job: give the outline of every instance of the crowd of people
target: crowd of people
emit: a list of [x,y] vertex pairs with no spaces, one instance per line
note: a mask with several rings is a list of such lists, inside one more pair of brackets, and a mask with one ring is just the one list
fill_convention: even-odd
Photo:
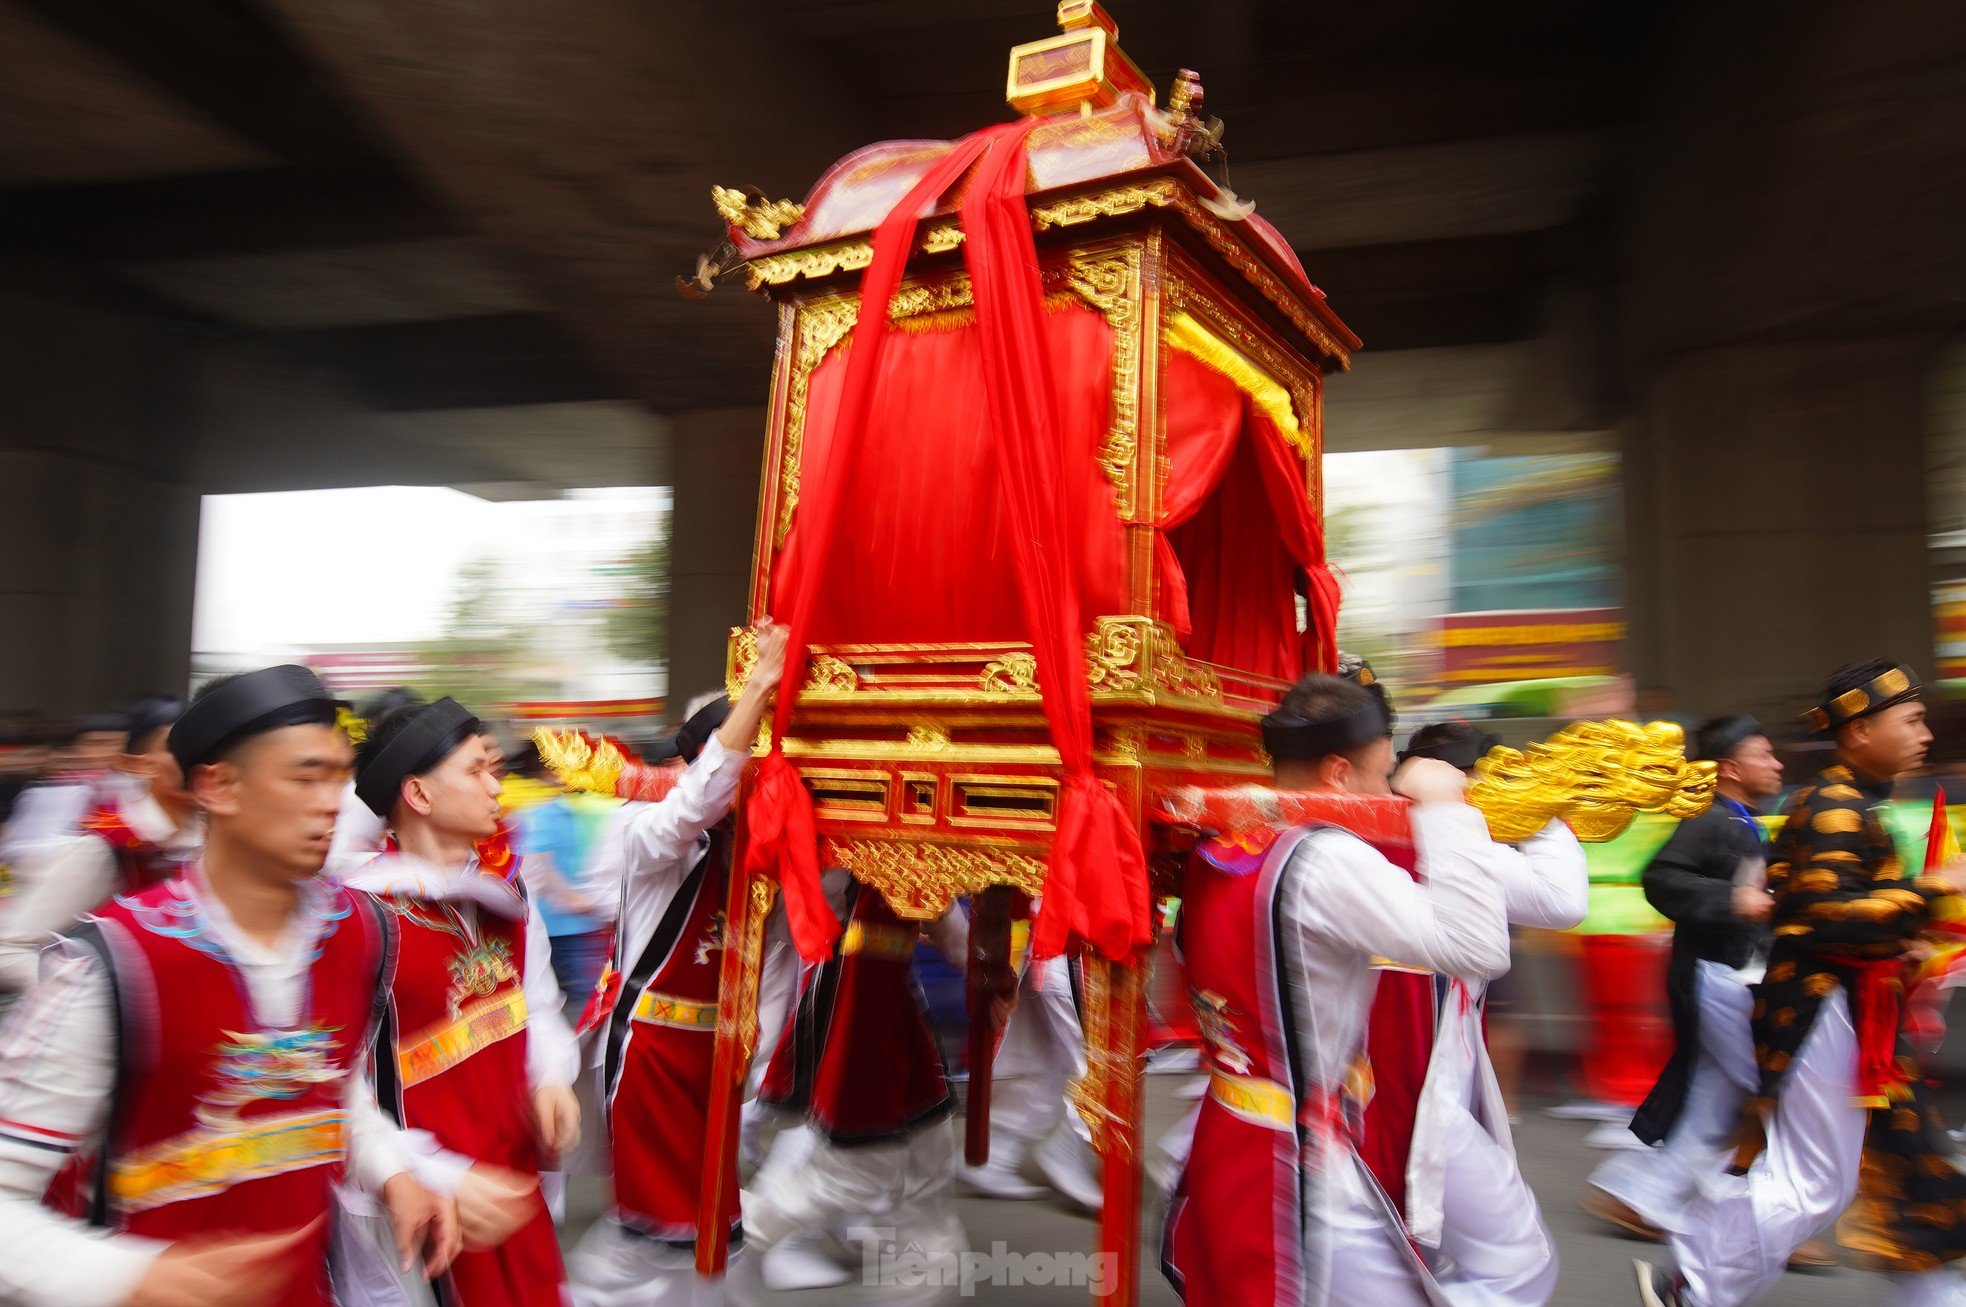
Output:
[[[736,696],[696,703],[663,752],[672,773],[660,796],[629,803],[563,791],[532,746],[501,741],[467,706],[394,692],[353,717],[308,669],[289,665],[218,679],[188,700],[151,696],[117,717],[83,720],[0,799],[0,1303],[151,1307],[180,1304],[445,1304],[451,1307],[719,1303],[724,1284],[695,1272],[706,1168],[725,1168],[712,1225],[767,1291],[844,1285],[863,1246],[952,1265],[965,1249],[957,1184],[991,1197],[1028,1200],[1053,1189],[1090,1208],[1101,1202],[1100,1168],[1069,1086],[1086,1067],[1067,959],[1027,968],[996,1061],[988,1162],[964,1165],[953,1134],[957,1102],[912,971],[925,939],[960,968],[969,953],[960,906],[928,925],[901,919],[879,894],[831,871],[826,894],[844,927],[833,955],[804,965],[775,917],[767,931],[740,1148],[719,1150],[712,1101],[734,804],[785,657],[786,632],[759,626],[759,657]],[[1180,888],[1179,960],[1200,1036],[1204,1089],[1189,1119],[1161,1142],[1169,1188],[1161,1262],[1185,1302],[1243,1304],[1548,1304],[1561,1282],[1555,1244],[1515,1154],[1483,1015],[1511,964],[1512,928],[1566,929],[1584,919],[1589,877],[1581,845],[1560,818],[1517,846],[1494,841],[1467,797],[1468,775],[1493,741],[1465,722],[1424,727],[1396,754],[1391,700],[1366,666],[1304,677],[1262,722],[1279,789],[1409,799],[1413,866],[1336,825],[1277,829],[1265,848],[1189,858]],[[1739,714],[1707,722],[1689,746],[1717,768],[1717,800],[1681,825],[1645,872],[1646,897],[1675,925],[1667,991],[1677,1048],[1619,1152],[1588,1178],[1586,1205],[1615,1226],[1666,1245],[1669,1257],[1636,1264],[1638,1301],[1656,1307],[1732,1307],[1762,1298],[1790,1263],[1823,1262],[1818,1240],[1843,1216],[1842,1238],[1893,1303],[1966,1304],[1966,1183],[1904,1032],[1907,988],[1960,914],[1950,862],[1910,867],[1879,820],[1896,781],[1922,765],[1932,733],[1910,668],[1884,661],[1834,674],[1810,719],[1829,761],[1787,799],[1771,839],[1758,810],[1781,791],[1782,770],[1761,723]],[[1373,1074],[1409,1077],[1411,1141],[1392,1166],[1368,1143]],[[1374,1009],[1387,967],[1432,975],[1423,1032],[1395,1031],[1385,1040]],[[610,1179],[604,1213],[564,1255],[565,1175],[594,1170]],[[952,1276],[869,1287],[869,1301],[932,1301],[956,1292]],[[1404,1032],[1417,1060],[1388,1056]]]

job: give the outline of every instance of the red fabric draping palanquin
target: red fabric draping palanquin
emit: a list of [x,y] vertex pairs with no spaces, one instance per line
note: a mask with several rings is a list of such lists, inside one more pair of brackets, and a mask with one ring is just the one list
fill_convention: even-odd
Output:
[[[810,634],[815,642],[998,642],[1027,640],[999,466],[1004,454],[988,408],[984,363],[974,320],[968,314],[932,329],[898,331],[890,337],[879,366],[878,401],[869,414],[844,499],[846,518],[827,563]],[[1084,616],[1126,612],[1124,530],[1116,513],[1110,483],[1094,459],[1110,421],[1112,331],[1103,316],[1076,303],[1050,306],[1043,318],[1043,349],[1049,354],[1058,414],[1059,499],[1065,515],[1063,542],[1076,567]],[[809,468],[827,463],[835,456],[840,401],[852,350],[844,346],[827,355],[811,376],[802,457]],[[802,567],[802,525],[796,521],[772,572],[774,612]]]
[[[1140,836],[1116,797],[1093,775],[1090,701],[1082,670],[1083,637],[1098,606],[1079,564],[1085,533],[1101,534],[1083,469],[1091,454],[1081,427],[1090,408],[1058,392],[1049,345],[1055,333],[1083,325],[1075,315],[1047,315],[1025,199],[1025,141],[1032,119],[987,129],[957,144],[892,211],[876,233],[859,316],[839,381],[823,458],[805,451],[798,560],[774,595],[791,631],[785,683],[802,684],[809,643],[824,630],[863,640],[930,615],[969,625],[1005,622],[1034,648],[1044,714],[1064,771],[1057,830],[1047,867],[1044,905],[1034,929],[1033,955],[1053,957],[1077,940],[1114,959],[1129,957],[1150,942],[1150,908]],[[747,867],[779,875],[796,945],[808,960],[825,956],[840,928],[818,892],[817,837],[811,800],[782,750],[796,695],[779,695],[771,751],[760,765],[748,807]],[[946,338],[895,332],[888,317],[921,212],[974,166],[961,211],[977,321]],[[928,504],[904,506],[887,479],[897,475],[976,496],[962,517],[1001,557],[1005,573],[968,595],[945,577],[927,578],[897,610],[894,581],[922,549],[895,532],[921,526]],[[950,368],[949,381],[970,377],[969,410],[961,412],[923,364],[932,355]],[[897,511],[898,522],[864,528],[887,556],[861,551],[862,503]],[[970,470],[989,474],[963,484],[945,471],[931,478],[944,438]],[[1015,598],[1010,612],[993,599],[981,617],[958,617],[967,601],[1007,591]],[[897,452],[910,436],[922,447],[902,454],[899,473],[882,469],[874,451]],[[862,604],[857,566],[874,566],[873,600]],[[906,426],[929,406],[941,407],[928,428]],[[922,401],[906,410],[893,403],[890,386]],[[948,563],[963,551],[938,530]]]

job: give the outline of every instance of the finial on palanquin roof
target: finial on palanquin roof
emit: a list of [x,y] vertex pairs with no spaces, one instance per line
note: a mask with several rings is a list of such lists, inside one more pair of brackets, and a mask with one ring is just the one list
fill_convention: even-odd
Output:
[[1151,103],[1155,97],[1153,85],[1118,45],[1118,25],[1096,0],[1061,0],[1056,14],[1061,34],[1016,46],[1011,52],[1006,94],[1009,105],[1022,114],[1038,116],[1073,108],[1105,109],[1130,92],[1141,94]]

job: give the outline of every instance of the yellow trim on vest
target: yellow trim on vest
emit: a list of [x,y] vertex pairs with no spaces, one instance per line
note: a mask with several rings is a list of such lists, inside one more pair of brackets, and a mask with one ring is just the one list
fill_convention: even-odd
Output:
[[883,924],[852,921],[846,926],[839,945],[839,952],[842,957],[857,954],[879,959],[896,960],[907,959],[913,955],[919,934],[913,929]]
[[634,1020],[677,1029],[700,1031],[715,1031],[718,1005],[714,1002],[701,1002],[645,990],[636,1002],[631,1016]]
[[132,1213],[221,1192],[237,1184],[330,1163],[343,1153],[343,1114],[339,1109],[319,1112],[262,1117],[241,1122],[240,1130],[220,1132],[202,1126],[116,1159],[109,1168],[108,1184],[111,1197],[118,1208]]
[[1296,1103],[1289,1089],[1277,1082],[1262,1078],[1235,1076],[1219,1070],[1211,1070],[1209,1095],[1234,1114],[1251,1122],[1282,1130],[1294,1130],[1296,1122]]
[[528,1013],[522,989],[515,985],[463,1009],[457,1019],[432,1028],[430,1032],[399,1048],[397,1060],[401,1085],[406,1088],[430,1079],[459,1064],[480,1051],[524,1030]]

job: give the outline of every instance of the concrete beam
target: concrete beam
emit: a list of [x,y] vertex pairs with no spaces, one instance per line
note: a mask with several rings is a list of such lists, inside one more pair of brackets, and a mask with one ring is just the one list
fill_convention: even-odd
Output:
[[1601,131],[1570,131],[1231,164],[1231,182],[1300,251],[1541,231],[1570,225],[1602,194],[1614,172],[1611,137]]
[[401,179],[385,172],[316,172],[283,166],[191,176],[0,194],[0,235],[11,242],[109,264],[263,254],[296,250],[319,250],[381,242],[402,242],[455,235],[463,229],[458,217],[418,194]]
[[339,0],[262,0],[291,26],[437,190],[482,233],[518,258],[549,304],[564,310],[599,359],[634,395],[668,411],[732,399],[731,359],[753,358],[751,397],[762,397],[775,324],[765,306],[719,298],[699,307],[680,300],[672,283],[722,235],[708,200],[711,183],[756,183],[775,194],[802,194],[824,167],[874,134],[851,114],[853,87],[822,83],[828,72],[749,10],[690,0],[653,7],[631,0],[580,0],[546,7],[529,0]]
[[212,0],[15,0],[19,4],[97,50],[144,81],[280,160],[341,170],[372,169],[383,162],[351,104],[319,74],[281,28],[251,6]]

